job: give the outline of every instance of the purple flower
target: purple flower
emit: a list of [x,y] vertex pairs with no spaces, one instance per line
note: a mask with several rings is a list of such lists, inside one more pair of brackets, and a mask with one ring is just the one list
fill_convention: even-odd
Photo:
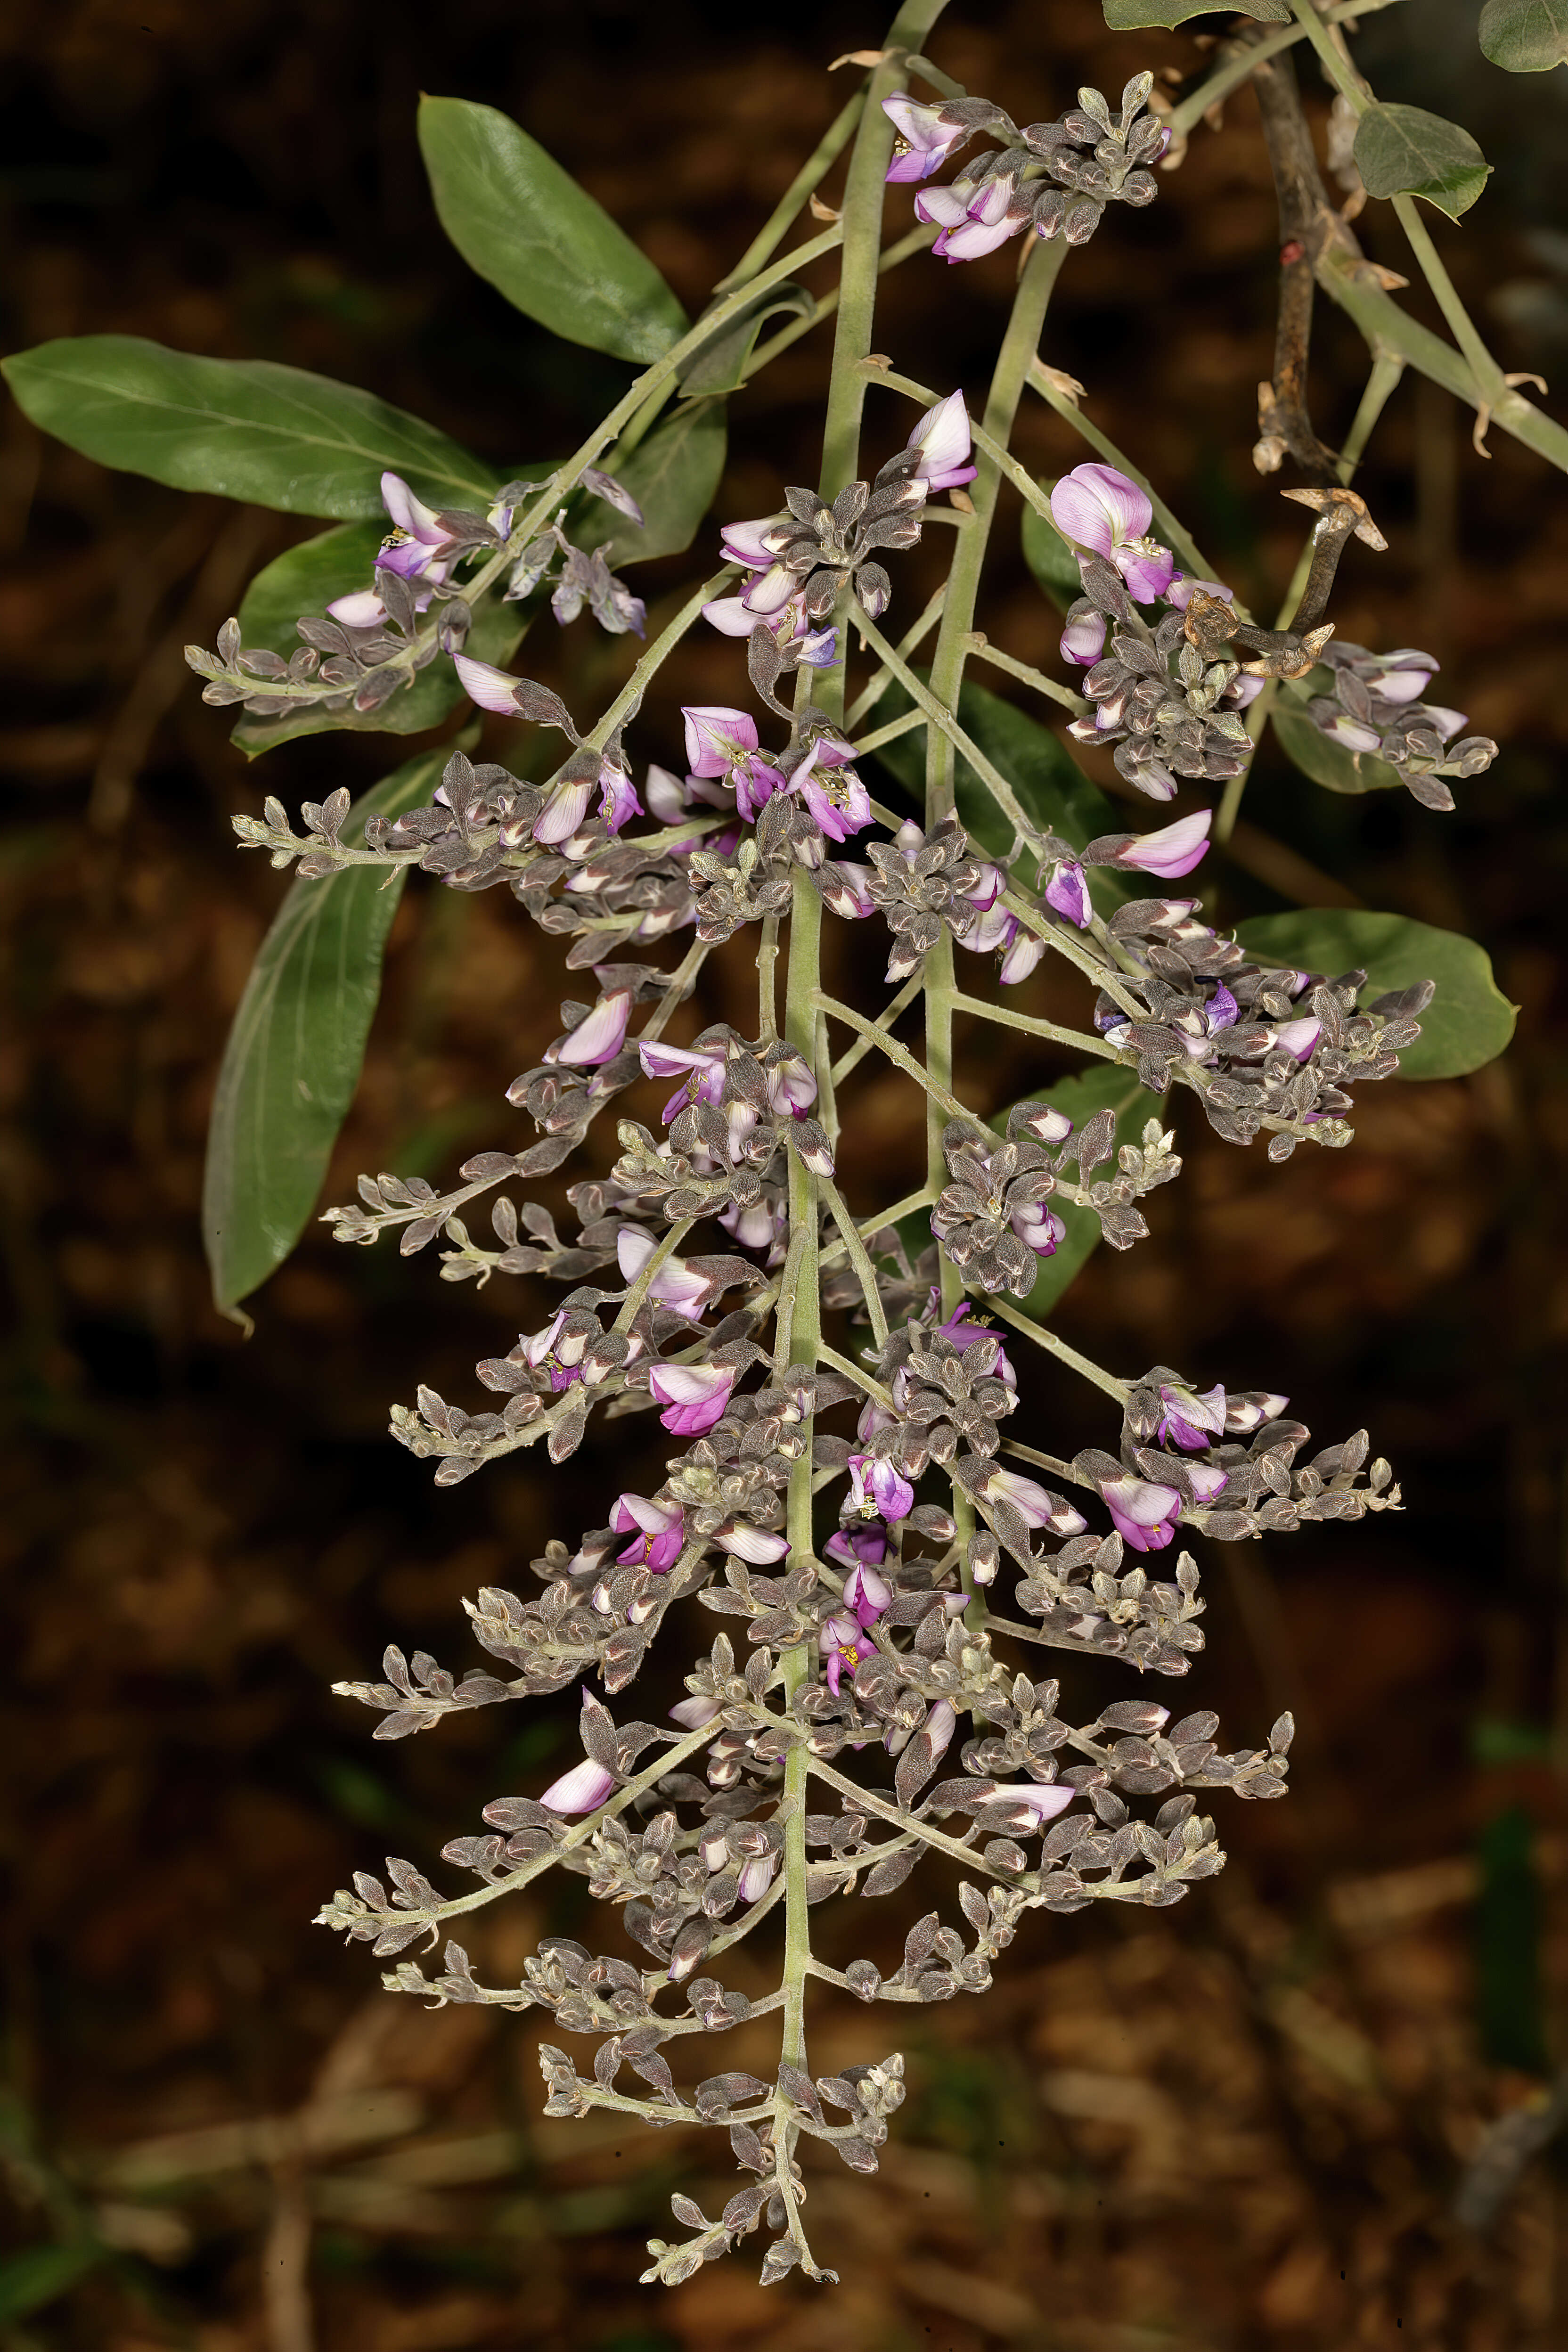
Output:
[[873,821],[869,793],[855,769],[847,764],[854,757],[852,746],[834,737],[819,737],[813,744],[807,759],[788,779],[787,790],[802,800],[826,836],[841,843]]
[[[720,1213],[717,1221],[741,1246],[747,1249],[777,1252],[787,1221],[782,1199],[771,1200],[765,1192],[757,1201],[744,1206],[732,1202]],[[777,1262],[772,1254],[768,1264]]]
[[819,1653],[827,1660],[826,1681],[835,1697],[839,1695],[843,1674],[847,1667],[852,1678],[860,1663],[876,1654],[876,1646],[854,1616],[845,1612],[833,1612],[824,1621],[819,1633]]
[[1079,548],[1112,562],[1136,601],[1149,603],[1163,595],[1175,574],[1174,562],[1169,551],[1147,537],[1153,511],[1147,494],[1116,468],[1096,461],[1079,466],[1055,484],[1050,499],[1052,518],[1062,536]]
[[[439,551],[449,543],[449,535],[435,515],[395,472],[385,471],[381,478],[382,497],[395,529],[384,541],[375,558],[375,571],[395,572],[406,580],[425,583],[415,593],[416,610],[424,612],[430,604],[434,585],[444,583],[452,568],[452,559],[442,559]],[[337,598],[326,607],[328,614],[346,627],[377,627],[387,619],[386,608],[375,587]]]
[[1323,1024],[1313,1017],[1303,1017],[1279,1025],[1273,1033],[1274,1043],[1300,1062],[1304,1062],[1310,1058],[1321,1036]]
[[1207,1392],[1198,1393],[1180,1383],[1167,1381],[1158,1388],[1163,1411],[1155,1433],[1160,1444],[1173,1443],[1181,1451],[1204,1452],[1226,1428],[1226,1398],[1223,1384],[1218,1383]]
[[560,1309],[546,1328],[522,1340],[526,1360],[532,1370],[548,1369],[552,1388],[558,1394],[581,1378],[581,1360],[587,1341],[581,1332],[560,1338],[566,1313]]
[[935,256],[953,263],[982,257],[1007,241],[1030,221],[1030,211],[1017,205],[1016,181],[1006,171],[993,173],[976,186],[963,175],[950,186],[922,189],[915,198],[915,215],[923,221],[938,224],[942,230],[932,248]]
[[838,1529],[824,1546],[824,1557],[837,1561],[850,1571],[862,1567],[879,1567],[886,1558],[888,1549],[887,1530],[882,1525],[863,1524],[859,1526]]
[[1205,810],[1175,821],[1152,834],[1132,837],[1108,861],[1120,867],[1132,867],[1171,880],[1192,872],[1206,853],[1213,810]]
[[[545,1809],[564,1815],[583,1814],[597,1810],[618,1786],[614,1772],[585,1756],[583,1761],[554,1781],[538,1801]],[[582,1702],[584,1715],[598,1704],[584,1688]]]
[[781,528],[781,517],[772,516],[721,526],[722,551],[727,560],[750,570],[768,570],[775,562],[776,549],[770,542],[770,535]]
[[1012,1210],[1009,1221],[1015,1233],[1037,1255],[1042,1257],[1052,1255],[1066,1234],[1065,1223],[1060,1215],[1043,1202],[1020,1203]]
[[952,150],[969,135],[962,125],[945,121],[942,107],[918,102],[903,95],[883,100],[882,106],[898,133],[893,158],[885,177],[889,183],[919,181],[929,177],[941,168]]
[[893,1588],[876,1568],[858,1563],[845,1580],[843,1597],[847,1608],[852,1611],[862,1628],[868,1628],[887,1609],[893,1596]]
[[1019,1513],[1028,1528],[1047,1528],[1063,1538],[1083,1532],[1088,1523],[1074,1507],[1025,1475],[992,1465],[975,1492],[984,1502],[1005,1502]]
[[1109,627],[1108,617],[1094,606],[1076,604],[1070,610],[1059,643],[1059,650],[1065,660],[1080,667],[1090,667],[1101,659]]
[[616,1532],[632,1534],[633,1541],[617,1556],[618,1561],[645,1567],[656,1574],[664,1574],[679,1557],[684,1541],[682,1511],[677,1504],[642,1497],[628,1491],[618,1495],[611,1515],[611,1526]]
[[1079,929],[1088,929],[1092,919],[1092,908],[1082,866],[1075,861],[1066,860],[1054,866],[1044,891],[1045,901],[1058,914]]
[[643,804],[627,773],[606,761],[601,767],[599,778],[600,793],[600,816],[607,831],[614,836],[631,817],[645,814]]
[[797,1049],[785,1048],[765,1072],[767,1100],[777,1116],[804,1117],[816,1098],[817,1086],[807,1061]]
[[546,1049],[545,1063],[575,1066],[599,1066],[615,1058],[623,1048],[635,992],[628,989],[612,991],[598,1000],[581,1024]]
[[1102,1482],[1100,1490],[1116,1529],[1129,1547],[1141,1552],[1163,1548],[1171,1542],[1183,1504],[1179,1489],[1129,1475]]
[[723,778],[734,788],[739,814],[750,823],[784,782],[778,770],[761,758],[756,722],[745,712],[721,706],[683,708],[689,763],[693,779]]
[[737,761],[760,748],[756,721],[746,712],[725,706],[682,707],[688,762],[692,776],[725,777]]
[[914,1507],[914,1489],[889,1461],[864,1454],[853,1454],[847,1458],[852,1487],[844,1507],[847,1514],[854,1511],[866,1519],[878,1515],[891,1524],[904,1518]]
[[1193,1463],[1186,1465],[1186,1475],[1200,1505],[1211,1504],[1228,1484],[1228,1475],[1215,1465]]
[[689,1436],[701,1435],[722,1417],[739,1373],[731,1367],[658,1363],[649,1372],[650,1391],[667,1409],[659,1415],[663,1426],[673,1433]]
[[962,393],[957,391],[925,412],[910,436],[906,447],[921,450],[921,456],[913,478],[925,484],[929,491],[935,492],[963,485],[975,478],[976,467],[968,462],[972,446],[971,427]]
[[667,1126],[686,1105],[700,1102],[718,1105],[723,1096],[725,1058],[721,1053],[675,1048],[658,1041],[637,1046],[644,1075],[658,1078],[676,1077],[682,1081],[664,1106],[661,1117]]
[[[698,1321],[713,1294],[713,1286],[708,1277],[692,1273],[681,1258],[671,1255],[653,1276],[647,1297],[688,1320]],[[653,1238],[637,1227],[626,1225],[617,1230],[616,1245],[618,1266],[628,1284],[633,1283],[656,1247]]]

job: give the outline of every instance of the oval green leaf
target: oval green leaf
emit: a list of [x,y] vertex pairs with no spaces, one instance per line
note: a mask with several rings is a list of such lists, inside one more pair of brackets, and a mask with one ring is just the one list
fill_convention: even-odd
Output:
[[1331,976],[1362,966],[1369,972],[1363,1002],[1428,978],[1436,983],[1436,996],[1421,1020],[1421,1038],[1400,1055],[1400,1076],[1417,1080],[1460,1076],[1485,1066],[1507,1047],[1513,1031],[1516,1010],[1496,986],[1489,958],[1475,940],[1396,914],[1331,908],[1250,918],[1237,926],[1237,937],[1247,952],[1268,961]]
[[[1149,1118],[1162,1119],[1164,1099],[1142,1085],[1134,1069],[1118,1064],[1097,1065],[1028,1098],[1065,1112],[1078,1129],[1103,1108],[1116,1114],[1115,1147],[1139,1143]],[[1092,1211],[1058,1199],[1051,1203],[1062,1219],[1067,1232],[1053,1255],[1041,1260],[1036,1282],[1021,1307],[1038,1321],[1045,1321],[1102,1238],[1099,1219]],[[991,1123],[1005,1133],[1007,1114],[1002,1113]]]
[[1491,62],[1512,73],[1542,72],[1568,60],[1568,0],[1488,0],[1479,18],[1479,36],[1481,50]]
[[[403,889],[406,870],[363,866],[313,880],[296,878],[262,943],[225,1046],[208,1130],[201,1221],[216,1305],[227,1314],[290,1255],[315,1206],[330,1156],[357,1087],[368,1034],[379,997],[384,945]],[[345,844],[360,838],[367,814],[395,814],[429,801],[451,747],[420,756],[386,777],[358,803],[342,829]]]
[[[1079,562],[1069,546],[1049,520],[1026,502],[1021,525],[1022,550],[1032,574],[1051,603],[1063,614],[1083,594]],[[1048,491],[1055,484],[1042,478],[1040,487]]]
[[1420,195],[1456,221],[1478,199],[1491,170],[1475,139],[1462,127],[1426,110],[1403,104],[1372,104],[1361,119],[1353,142],[1353,159],[1370,195],[1384,198],[1405,193]]
[[441,226],[467,262],[519,310],[563,338],[628,360],[647,362],[660,357],[687,331],[686,314],[659,273],[607,214],[535,140],[497,109],[463,100],[426,96],[419,103],[419,142]]
[[1296,767],[1324,788],[1349,796],[1374,790],[1403,786],[1404,779],[1394,766],[1373,754],[1353,753],[1323,733],[1310,717],[1278,701],[1269,713],[1269,722],[1279,747]]
[[1111,31],[1134,31],[1158,27],[1172,29],[1196,16],[1207,14],[1243,15],[1266,23],[1289,23],[1292,12],[1285,0],[1247,0],[1246,6],[1230,6],[1226,0],[1104,0],[1104,17]]
[[501,478],[437,429],[358,388],[272,362],[216,360],[178,352],[136,336],[60,338],[0,362],[17,403],[33,422],[91,459],[186,490],[213,493],[269,508],[347,520],[384,515],[379,479],[387,468],[401,474],[421,498],[439,507],[484,505]]
[[571,538],[587,550],[604,545],[611,567],[685,551],[715,499],[726,458],[727,435],[724,403],[705,399],[682,405],[622,461],[612,452],[605,460],[605,469],[637,499],[645,517],[641,528],[600,499],[590,499],[568,524]]

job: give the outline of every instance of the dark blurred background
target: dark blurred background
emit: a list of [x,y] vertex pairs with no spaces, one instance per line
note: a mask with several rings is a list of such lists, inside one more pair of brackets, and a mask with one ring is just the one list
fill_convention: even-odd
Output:
[[[419,1378],[471,1404],[471,1367],[545,1318],[540,1284],[453,1286],[315,1234],[252,1304],[254,1338],[209,1305],[196,1223],[205,1110],[227,1021],[285,880],[234,850],[227,817],[365,785],[406,747],[370,736],[306,741],[251,769],[204,707],[179,648],[207,642],[258,564],[309,530],[302,522],[111,475],[0,416],[4,1027],[0,1198],[10,1309],[2,1507],[5,1652],[2,2345],[67,2352],[1247,2352],[1249,2347],[1560,2345],[1568,2327],[1568,2179],[1548,2154],[1510,2188],[1489,2236],[1452,2218],[1457,2185],[1500,2117],[1527,2133],[1564,2050],[1563,783],[1568,491],[1495,432],[1489,462],[1468,416],[1407,377],[1361,478],[1390,553],[1352,551],[1335,612],[1342,635],[1427,648],[1503,755],[1428,815],[1403,795],[1334,799],[1265,755],[1220,911],[1356,899],[1479,935],[1522,1010],[1508,1058],[1466,1081],[1367,1089],[1352,1150],[1272,1169],[1186,1121],[1184,1181],[1156,1197],[1153,1239],[1124,1260],[1101,1253],[1060,1319],[1071,1338],[1122,1368],[1286,1389],[1321,1443],[1366,1424],[1405,1484],[1404,1517],[1208,1553],[1208,1651],[1177,1702],[1221,1708],[1227,1745],[1258,1742],[1281,1706],[1301,1728],[1286,1804],[1216,1806],[1231,1868],[1176,1912],[1034,1919],[991,1995],[910,2019],[824,2011],[813,2059],[826,2070],[903,2042],[912,2094],[874,2181],[814,2171],[811,2231],[837,2291],[755,2285],[754,2242],[669,2297],[635,2285],[667,2198],[727,2194],[700,2142],[541,2120],[531,2021],[426,2011],[308,1923],[332,1888],[390,1850],[426,1866],[491,1795],[533,1790],[576,1752],[570,1700],[373,1747],[372,1717],[327,1686],[374,1669],[388,1638],[469,1664],[460,1599],[602,1515],[647,1424],[621,1423],[563,1472],[523,1461],[441,1495],[384,1433]],[[421,88],[512,111],[608,205],[699,308],[843,98],[824,70],[884,29],[879,8],[802,0],[788,13],[624,0],[22,0],[0,17],[7,350],[66,333],[146,333],[188,350],[281,359],[374,386],[499,464],[558,455],[617,393],[616,364],[548,341],[475,278],[440,237],[412,129]],[[1119,211],[1066,271],[1045,352],[1089,387],[1095,416],[1152,473],[1244,597],[1270,605],[1289,578],[1300,523],[1249,464],[1278,242],[1272,184],[1247,93],[1143,213]],[[480,1145],[522,1141],[501,1097],[567,992],[557,951],[503,898],[414,887],[397,917],[365,1080],[324,1198],[363,1168],[444,1177]],[[1368,22],[1362,52],[1382,92],[1462,116],[1499,169],[1461,234],[1432,221],[1503,364],[1554,376],[1568,354],[1568,75],[1510,80],[1474,47],[1475,6],[1417,0]],[[1202,52],[1181,35],[1108,36],[1090,0],[960,0],[932,44],[1022,121],[1146,64],[1190,73]],[[889,280],[877,338],[900,368],[977,400],[1010,285],[1011,259]],[[722,515],[776,504],[778,480],[816,478],[820,331],[733,404]],[[863,1067],[842,1167],[868,1211],[918,1147],[912,1092]],[[984,625],[1011,652],[1054,659],[1052,625],[1004,512]],[[677,765],[679,699],[743,700],[736,648],[692,640],[637,746]],[[542,1932],[583,1932],[582,1885],[479,1916],[481,1976],[504,1980]],[[630,658],[625,640],[530,640],[527,665],[588,709]],[[1314,417],[1331,441],[1365,373],[1358,340],[1320,307]],[[906,1893],[825,1930],[828,1948],[883,1957],[935,1890]],[[973,1098],[1004,1103],[1060,1066],[973,1043]],[[1044,1383],[1030,1400],[1041,1443],[1106,1437],[1089,1400]],[[749,1024],[750,949],[715,961],[701,1015]],[[1037,404],[1017,438],[1053,474],[1084,451]],[[868,445],[887,455],[909,428],[872,395]],[[1358,225],[1374,257],[1402,266],[1384,206]],[[651,603],[687,576],[678,561],[641,575]]]

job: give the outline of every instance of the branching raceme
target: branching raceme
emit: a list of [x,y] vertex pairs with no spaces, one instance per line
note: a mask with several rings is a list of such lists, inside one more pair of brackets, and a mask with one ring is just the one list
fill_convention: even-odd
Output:
[[[1116,1697],[1079,1722],[1023,1662],[1040,1646],[1163,1677],[1184,1676],[1204,1643],[1190,1530],[1229,1542],[1398,1507],[1399,1489],[1362,1432],[1313,1452],[1285,1396],[1154,1366],[1133,1379],[1095,1364],[1048,1328],[1053,1262],[1085,1228],[1124,1250],[1148,1234],[1142,1204],[1181,1170],[1167,1103],[1180,1086],[1232,1143],[1346,1145],[1354,1086],[1394,1074],[1434,992],[1253,953],[1173,890],[1206,853],[1212,811],[1085,839],[985,731],[963,679],[1000,492],[1020,489],[1066,580],[1062,682],[1003,656],[1005,671],[1073,711],[1068,738],[1110,752],[1125,790],[1167,803],[1184,784],[1237,798],[1254,749],[1248,706],[1282,689],[1328,752],[1376,755],[1432,810],[1496,752],[1426,695],[1434,663],[1341,644],[1326,614],[1349,541],[1384,544],[1363,500],[1337,477],[1289,492],[1314,511],[1297,589],[1278,627],[1257,626],[1038,351],[1057,272],[1115,203],[1150,203],[1171,136],[1146,75],[1024,128],[920,57],[942,0],[910,0],[853,100],[703,319],[665,343],[571,460],[468,509],[428,503],[390,467],[375,576],[301,621],[294,655],[245,647],[237,622],[194,661],[210,699],[274,720],[306,706],[367,718],[447,662],[472,700],[567,747],[542,782],[455,750],[432,796],[345,835],[348,793],[236,827],[306,878],[416,867],[462,891],[506,887],[594,990],[562,1005],[560,1035],[508,1091],[537,1139],[469,1160],[453,1190],[382,1173],[328,1215],[340,1241],[445,1246],[446,1279],[543,1278],[565,1286],[554,1311],[476,1374],[496,1406],[471,1412],[423,1388],[392,1431],[447,1486],[541,1442],[558,1463],[602,1420],[653,1412],[674,1444],[653,1493],[618,1493],[605,1525],[546,1547],[534,1598],[487,1588],[468,1607],[494,1672],[452,1673],[389,1647],[380,1681],[337,1686],[385,1713],[376,1737],[398,1739],[462,1710],[580,1687],[583,1759],[536,1795],[497,1798],[442,1859],[476,1885],[451,1896],[403,1860],[337,1894],[320,1916],[395,1963],[386,1985],[434,2000],[547,2011],[546,2110],[724,2130],[743,2180],[715,2218],[679,2195],[679,2242],[653,2242],[649,2278],[674,2284],[761,2227],[764,2278],[826,2277],[806,2238],[804,2141],[869,2172],[905,2090],[898,2054],[814,2076],[805,1997],[812,1981],[894,2005],[982,1992],[1026,1914],[1106,1900],[1167,1906],[1224,1865],[1208,1795],[1283,1796],[1289,1717],[1257,1748],[1222,1749],[1214,1714]],[[821,481],[721,531],[719,567],[673,610],[609,709],[583,728],[560,695],[465,649],[489,598],[643,635],[644,604],[573,530],[590,501],[643,523],[623,470],[674,392],[745,380],[759,328],[796,269],[837,249],[837,290],[796,302],[797,329],[834,317]],[[978,426],[961,393],[911,383],[872,353],[878,278],[933,238],[935,268],[1024,237],[1027,254]],[[636,1959],[547,1937],[516,1984],[483,1986],[449,1926],[558,1866],[619,1910]],[[1069,1113],[1045,1093],[994,1121],[970,1104],[954,1019],[1024,1032],[1117,1083],[1117,1104]],[[869,1216],[847,1206],[835,1168],[869,1056],[923,1090],[930,1148]],[[687,708],[683,761],[669,769],[629,748],[646,684],[687,632],[705,625],[736,639],[736,703]],[[890,1968],[814,1952],[813,1906],[893,1891],[921,1864],[959,1867],[956,1916],[929,1909]],[[1020,1339],[1096,1389],[1104,1441],[1068,1460],[1014,1438]],[[613,1166],[570,1185],[574,1235],[514,1186],[559,1168],[619,1095],[647,1078],[668,1090],[658,1121],[621,1120]],[[672,1724],[617,1719],[608,1704],[700,1610],[728,1621],[700,1643]],[[1016,410],[1031,387],[1083,427],[1098,455],[1041,487],[1009,452]],[[755,1033],[682,1018],[709,954],[745,933],[760,975]],[[824,915],[887,930],[886,1000],[848,1003],[823,974]],[[673,2066],[681,2040],[776,2011],[783,2038],[773,2075]],[[883,633],[900,557],[936,517],[953,521],[945,585],[899,639]],[[1215,95],[1310,37],[1341,70],[1334,34],[1304,9],[1298,27],[1221,58]],[[1052,955],[1080,994],[1079,1027],[1012,1009],[1006,994]],[[828,229],[773,258],[848,140],[842,206]],[[906,441],[862,440],[866,392],[880,379],[919,409]],[[924,802],[900,767],[876,800],[861,761],[924,734]],[[782,1950],[773,1990],[746,1993],[721,1966],[744,1941],[755,1986],[764,1925]],[[882,243],[886,183],[911,187],[921,236]],[[1354,454],[1397,375],[1386,338]],[[1464,353],[1500,425],[1518,398]],[[468,1222],[487,1196],[494,1247]]]

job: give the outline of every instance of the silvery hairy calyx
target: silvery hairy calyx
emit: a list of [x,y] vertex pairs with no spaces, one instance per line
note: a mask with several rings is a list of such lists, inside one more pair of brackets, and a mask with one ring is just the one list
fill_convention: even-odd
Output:
[[[1498,749],[1440,698],[1432,656],[1342,643],[1333,615],[1341,567],[1371,594],[1384,538],[1350,478],[1401,368],[1440,346],[1408,319],[1326,197],[1281,254],[1281,342],[1258,469],[1296,464],[1300,562],[1278,617],[1257,619],[1050,357],[1050,292],[1079,247],[1153,201],[1217,99],[1259,68],[1257,27],[1228,38],[1177,104],[1145,73],[1024,126],[922,55],[942,0],[910,0],[817,149],[695,324],[642,253],[520,126],[487,106],[426,99],[420,134],[437,208],[464,256],[535,320],[640,370],[570,458],[492,467],[418,420],[325,379],[99,338],[78,419],[64,343],[6,362],[28,413],[113,462],[113,370],[136,417],[163,399],[180,420],[178,481],[200,469],[202,407],[266,425],[213,485],[345,524],[279,558],[194,666],[251,751],[327,728],[447,732],[353,810],[340,788],[292,823],[277,797],[236,829],[298,877],[235,1025],[215,1110],[206,1221],[218,1302],[231,1310],[293,1246],[352,1094],[395,894],[415,868],[457,891],[509,890],[563,975],[559,1033],[509,1086],[503,1138],[447,1185],[381,1172],[326,1214],[339,1242],[438,1250],[445,1280],[517,1284],[517,1344],[480,1363],[462,1404],[422,1387],[391,1428],[443,1486],[597,1447],[609,1507],[468,1604],[483,1670],[386,1649],[380,1680],[343,1684],[395,1741],[458,1711],[570,1694],[574,1752],[548,1783],[496,1796],[442,1853],[443,1884],[402,1858],[333,1895],[320,1918],[389,1962],[392,1991],[545,2013],[546,2113],[708,2128],[740,2185],[672,2201],[682,2236],[652,2242],[648,2279],[672,2284],[760,2232],[763,2279],[825,2277],[804,2218],[816,2164],[874,2171],[906,2087],[895,2020],[868,2021],[861,2063],[813,2072],[814,2003],[898,2008],[984,1993],[1013,1939],[1093,1903],[1171,1906],[1225,1865],[1211,1800],[1282,1798],[1292,1721],[1232,1748],[1212,1710],[1156,1696],[1203,1666],[1199,1549],[1397,1508],[1400,1489],[1362,1431],[1312,1440],[1279,1363],[1193,1364],[1153,1331],[1142,1370],[1109,1370],[1061,1337],[1055,1307],[1091,1247],[1152,1248],[1192,1120],[1271,1161],[1347,1146],[1363,1085],[1463,1073],[1502,1049],[1510,1015],[1474,944],[1395,915],[1321,906],[1251,916],[1226,846],[1263,735],[1299,793],[1408,787],[1410,825],[1436,825]],[[809,335],[824,358],[818,479],[777,483],[765,514],[716,512],[729,394]],[[984,263],[1003,252],[990,383],[917,383],[873,341],[879,276]],[[462,1922],[557,1868],[586,1879],[603,1921],[589,1942],[546,1936],[516,1982],[482,1982]],[[1301,257],[1368,335],[1372,381],[1337,454],[1306,421]],[[1338,29],[1306,4],[1269,40],[1265,133],[1316,180],[1286,47],[1308,43],[1362,121],[1355,152],[1378,197],[1377,115]],[[994,646],[976,626],[988,549],[1019,503],[1047,670]],[[1568,438],[1500,373],[1471,327],[1458,369],[1479,419],[1566,463]],[[902,1167],[858,1127],[866,1095],[892,1074],[923,1101],[923,1143]],[[1026,399],[1089,453],[1042,481],[1011,448]],[[643,706],[650,682],[691,637],[723,698]],[[1405,182],[1391,202],[1448,317],[1462,316]],[[625,573],[697,541],[706,576],[670,593]],[[900,1942],[873,1906],[920,1870],[931,1899]],[[1089,1384],[1095,1442],[1062,1452],[1066,1381]],[[987,1095],[1008,1044],[1037,1076],[1014,1100]],[[747,2065],[715,2064],[707,2039],[740,2026]],[[965,675],[985,661],[1010,700]]]

